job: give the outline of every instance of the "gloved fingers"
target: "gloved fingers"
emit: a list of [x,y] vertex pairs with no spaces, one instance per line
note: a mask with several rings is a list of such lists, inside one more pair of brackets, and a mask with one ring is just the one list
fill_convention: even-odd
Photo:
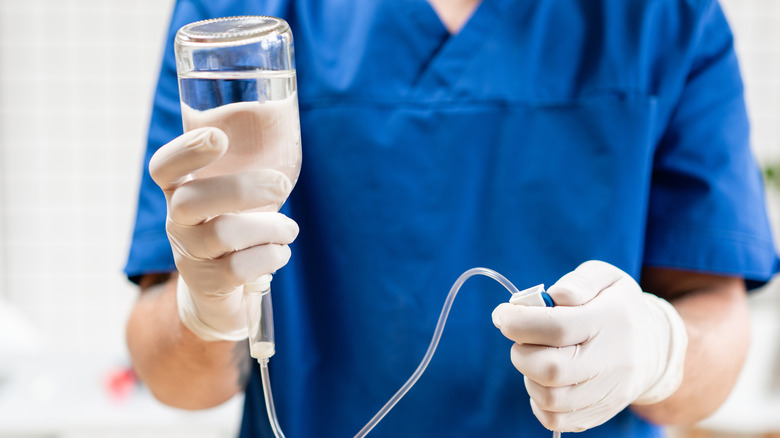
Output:
[[542,385],[525,375],[525,385],[528,393],[540,409],[550,412],[559,412],[564,413],[576,411],[590,407],[604,400],[608,395],[614,382],[608,382],[598,376],[583,382],[571,385],[556,387]]
[[582,343],[596,334],[603,325],[603,323],[596,313],[588,311],[582,307],[557,307],[553,308],[517,305],[502,302],[494,311],[492,315],[494,323],[508,339],[520,344],[531,344],[558,347],[570,346]]
[[225,271],[235,284],[243,284],[255,280],[261,276],[267,274],[274,272],[286,265],[292,255],[288,245],[270,244],[266,244],[245,249],[231,254],[220,259],[225,265]]
[[288,245],[266,244],[245,249],[214,260],[197,260],[181,256],[177,257],[176,263],[180,273],[191,290],[208,291],[209,295],[218,295],[231,292],[243,284],[254,280],[265,274],[272,273],[284,266],[289,260],[291,253]]
[[581,263],[574,271],[568,273],[562,277],[553,285],[547,291],[557,306],[577,306],[586,304],[594,298],[603,290],[609,287],[627,274],[618,268],[606,262],[594,260]]
[[278,171],[270,169],[255,170],[188,181],[180,186],[170,195],[168,215],[171,221],[181,225],[196,225],[221,214],[254,210],[275,211],[279,209],[292,191],[292,183],[286,175]]
[[171,221],[167,222],[167,232],[173,246],[185,256],[196,259],[216,259],[237,251],[264,244],[279,244],[286,245],[292,243],[298,235],[299,229],[297,223],[283,214],[276,212],[247,212],[239,214],[223,214],[198,225],[181,225]]
[[185,133],[164,145],[152,156],[149,166],[150,175],[157,185],[165,191],[170,191],[186,181],[189,175],[215,161],[227,152],[228,142],[228,136],[222,131],[214,127],[197,128]]
[[613,417],[628,405],[614,405],[607,403],[598,403],[587,408],[571,412],[557,412],[542,410],[532,398],[530,401],[533,413],[543,426],[549,429],[564,432],[581,432],[598,426],[604,423]]
[[558,387],[569,386],[583,383],[595,377],[599,370],[578,359],[578,355],[582,347],[578,345],[563,347],[552,347],[524,344],[514,344],[510,354],[512,363],[518,371],[528,378],[546,387]]

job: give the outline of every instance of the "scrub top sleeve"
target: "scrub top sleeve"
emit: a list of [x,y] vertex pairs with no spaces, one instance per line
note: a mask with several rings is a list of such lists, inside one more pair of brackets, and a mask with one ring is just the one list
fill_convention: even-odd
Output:
[[684,87],[676,104],[655,155],[650,195],[644,265],[668,267],[744,277],[750,287],[766,282],[778,269],[778,260],[767,217],[762,179],[749,145],[749,127],[738,63],[733,44],[733,38],[724,14],[716,1],[706,1],[702,5],[697,34],[690,51],[691,55]]
[[148,169],[150,159],[157,149],[182,133],[181,110],[179,100],[174,50],[174,38],[178,29],[185,24],[202,19],[207,12],[198,2],[188,1],[178,1],[175,6],[167,35],[160,73],[155,94],[141,178],[135,224],[128,256],[124,271],[131,281],[137,281],[141,275],[150,273],[171,272],[175,270],[172,252],[165,230],[167,207],[163,193],[150,177]]

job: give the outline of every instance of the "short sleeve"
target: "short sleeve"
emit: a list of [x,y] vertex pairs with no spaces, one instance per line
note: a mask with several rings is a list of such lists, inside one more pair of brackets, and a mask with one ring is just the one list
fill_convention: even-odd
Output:
[[153,103],[152,117],[150,123],[139,191],[135,225],[127,261],[124,271],[132,281],[143,274],[161,272],[170,272],[175,270],[172,252],[165,230],[165,222],[167,207],[163,193],[152,180],[148,171],[149,161],[157,149],[182,133],[181,110],[179,101],[173,41],[176,31],[183,25],[203,18],[204,11],[194,2],[180,1],[176,3],[167,36],[161,68]]
[[240,15],[267,15],[284,16],[290,3],[285,0],[227,0],[220,2],[211,2],[195,0],[178,0],[175,5],[166,38],[166,43],[159,77],[155,94],[146,150],[143,164],[134,231],[124,272],[132,280],[146,273],[172,272],[175,268],[172,253],[165,230],[165,222],[167,207],[163,193],[152,180],[148,171],[149,161],[157,149],[182,133],[181,110],[179,99],[174,50],[174,40],[177,30],[188,23],[211,18]]
[[707,1],[702,4],[684,87],[656,152],[650,196],[644,265],[669,267],[744,277],[751,286],[767,282],[778,269],[778,261],[767,216],[762,178],[749,145],[749,126],[738,62],[733,45],[733,38],[725,16],[716,1]]

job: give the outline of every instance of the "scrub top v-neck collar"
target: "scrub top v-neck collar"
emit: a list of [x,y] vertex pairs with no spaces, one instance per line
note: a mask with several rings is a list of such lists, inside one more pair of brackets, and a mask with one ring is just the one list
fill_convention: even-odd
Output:
[[447,96],[482,46],[488,39],[500,20],[506,16],[505,12],[514,0],[482,0],[457,34],[450,34],[436,12],[427,0],[408,0],[403,3],[409,19],[417,30],[421,38],[431,38],[434,34],[444,41],[433,54],[410,89],[407,97],[414,99],[440,99]]

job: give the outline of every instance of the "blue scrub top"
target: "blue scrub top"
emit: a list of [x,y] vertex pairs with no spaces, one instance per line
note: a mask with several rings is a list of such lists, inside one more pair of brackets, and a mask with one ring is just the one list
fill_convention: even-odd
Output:
[[[484,0],[459,35],[450,36],[426,0],[304,0],[180,1],[176,5],[156,97],[146,162],[157,148],[182,132],[172,45],[174,31],[188,22],[212,17],[251,14],[276,15],[289,21],[295,37],[304,157],[302,175],[284,210],[301,225],[290,263],[277,273],[273,281],[277,348],[270,367],[279,418],[287,437],[352,437],[408,378],[424,354],[447,291],[459,274],[475,265],[494,268],[522,288],[541,283],[551,284],[586,259],[604,259],[638,278],[642,267],[649,265],[741,276],[756,284],[767,281],[779,268],[766,217],[760,174],[750,152],[742,85],[729,29],[719,5],[713,0]],[[488,279],[473,279],[465,285],[456,301],[437,354],[418,384],[370,434],[375,437],[550,436],[532,415],[521,375],[510,365],[510,343],[491,325],[491,310],[509,294]],[[175,269],[164,228],[165,201],[144,168],[136,228],[126,271],[131,276]],[[626,410],[609,422],[578,437],[662,437],[662,431]],[[248,386],[241,437],[270,436],[257,371]]]

